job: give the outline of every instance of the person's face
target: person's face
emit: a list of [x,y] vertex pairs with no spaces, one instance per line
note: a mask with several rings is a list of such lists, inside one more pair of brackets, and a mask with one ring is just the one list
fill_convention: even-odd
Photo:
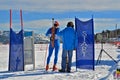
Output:
[[53,25],[56,27],[58,27],[58,25],[56,24]]

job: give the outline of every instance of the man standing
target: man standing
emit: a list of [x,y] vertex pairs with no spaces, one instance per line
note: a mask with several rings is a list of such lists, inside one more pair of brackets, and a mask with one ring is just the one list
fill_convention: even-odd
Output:
[[[74,28],[73,22],[68,22],[67,27],[58,33],[58,35],[62,37],[63,45],[62,57],[61,66],[62,69],[59,70],[59,72],[63,72],[68,71],[66,72],[71,72],[71,67],[72,59],[73,51],[77,46],[77,36],[75,31]],[[68,63],[66,67],[66,65],[67,61]]]

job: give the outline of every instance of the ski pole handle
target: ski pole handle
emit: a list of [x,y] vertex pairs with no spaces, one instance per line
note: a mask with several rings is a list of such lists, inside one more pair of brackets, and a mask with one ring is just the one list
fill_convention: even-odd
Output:
[[52,26],[54,26],[54,18],[52,18]]

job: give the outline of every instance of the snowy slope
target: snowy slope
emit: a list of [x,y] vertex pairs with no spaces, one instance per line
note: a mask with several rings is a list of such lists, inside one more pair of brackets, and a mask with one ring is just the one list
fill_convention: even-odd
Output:
[[[0,80],[113,80],[112,72],[116,69],[115,64],[116,64],[106,53],[102,52],[102,56],[100,62],[100,63],[95,66],[95,71],[89,70],[79,69],[78,68],[76,72],[76,66],[75,68],[76,63],[75,62],[75,52],[74,50],[72,65],[72,73],[65,73],[53,72],[49,71],[47,74],[44,69],[45,67],[45,60],[46,56],[44,55],[48,52],[47,50],[47,46],[49,45],[43,44],[36,44],[35,47],[35,70],[33,70],[33,65],[26,65],[25,67],[25,71],[13,72],[8,72],[8,67],[9,45],[0,45],[0,76]],[[104,50],[117,61],[120,57],[119,56],[119,52],[116,51],[116,46],[109,44],[104,44]],[[95,44],[95,58],[96,62],[101,49],[101,44]],[[58,65],[58,68],[61,68],[61,61],[62,47],[62,43],[61,46],[59,53]],[[52,57],[50,64],[51,68],[53,66],[53,62],[54,56],[53,54]]]

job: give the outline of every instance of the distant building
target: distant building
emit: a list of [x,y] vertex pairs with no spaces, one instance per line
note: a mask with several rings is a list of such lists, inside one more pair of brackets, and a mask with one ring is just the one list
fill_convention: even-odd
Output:
[[[115,40],[118,40],[119,35],[120,36],[120,29],[117,29],[117,30],[112,30],[111,32],[110,30],[107,30],[100,33],[95,34],[95,41],[99,42],[99,41],[102,41],[100,40],[101,39],[103,40],[104,38],[105,42],[108,42],[112,40],[113,41],[114,40],[115,41]],[[100,36],[101,35],[101,36]],[[101,38],[100,38],[101,37]]]

